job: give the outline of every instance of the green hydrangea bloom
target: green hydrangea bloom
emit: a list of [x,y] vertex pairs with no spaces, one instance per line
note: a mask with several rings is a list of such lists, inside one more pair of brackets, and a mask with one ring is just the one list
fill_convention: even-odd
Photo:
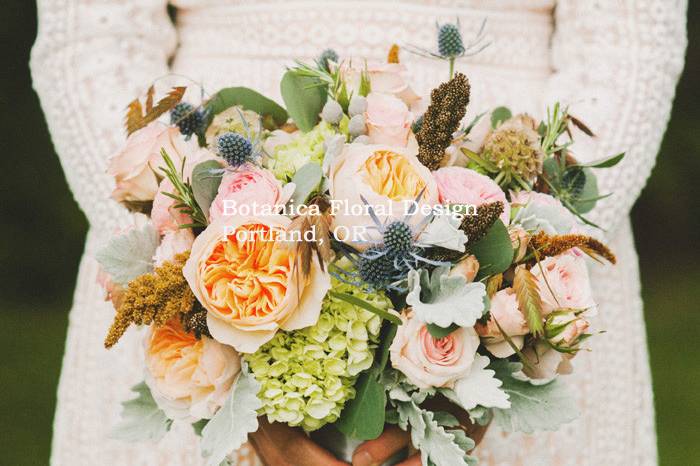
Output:
[[332,125],[322,121],[310,131],[306,133],[297,133],[294,137],[291,142],[277,146],[266,163],[268,167],[279,180],[287,182],[291,180],[296,171],[308,162],[315,162],[321,165],[324,154],[324,141],[328,138],[337,133]]
[[[354,387],[358,374],[372,365],[381,327],[381,319],[375,314],[328,295],[324,299],[320,316],[316,325],[292,332],[278,332],[274,338],[254,353],[244,355],[250,369],[261,384],[260,397],[263,403],[261,414],[266,414],[271,422],[283,422],[293,426],[300,426],[307,431],[312,431],[338,419],[346,401],[356,396]],[[333,279],[332,289],[338,292],[351,294],[366,301],[379,308],[387,310],[392,307],[390,300],[382,293],[369,293],[355,286]]]

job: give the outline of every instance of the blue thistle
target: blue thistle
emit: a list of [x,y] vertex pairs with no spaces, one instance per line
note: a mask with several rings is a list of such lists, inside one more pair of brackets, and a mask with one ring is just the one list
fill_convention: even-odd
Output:
[[385,286],[393,280],[395,274],[393,260],[387,252],[387,251],[380,247],[374,246],[367,249],[367,251],[359,256],[358,267],[358,273],[361,279],[366,283],[377,288]]
[[170,112],[170,123],[177,126],[182,134],[188,139],[193,135],[198,135],[203,134],[206,129],[206,125],[208,118],[208,111],[202,108],[195,108],[193,105],[186,102],[179,102]]
[[384,228],[383,239],[384,245],[391,256],[399,256],[409,253],[413,248],[413,233],[410,226],[406,223],[401,221],[394,221]]
[[250,140],[240,134],[232,132],[227,132],[216,138],[216,151],[230,166],[237,167],[247,162],[252,158],[253,146]]
[[447,23],[439,26],[438,33],[438,53],[444,58],[454,58],[463,55],[466,51],[458,24]]
[[326,71],[330,71],[330,66],[329,62],[333,62],[337,63],[339,59],[338,54],[334,50],[329,48],[323,51],[317,60],[318,63],[321,68]]

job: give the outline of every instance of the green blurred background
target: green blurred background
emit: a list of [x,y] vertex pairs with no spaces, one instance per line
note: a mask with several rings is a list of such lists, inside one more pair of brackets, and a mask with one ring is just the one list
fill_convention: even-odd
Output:
[[[0,227],[0,338],[3,356],[0,362],[0,465],[42,465],[48,462],[56,390],[73,287],[87,222],[71,198],[50,140],[37,98],[32,90],[27,62],[36,31],[35,5],[32,0],[6,0],[2,2],[0,89],[0,174],[1,178]],[[653,176],[633,212],[637,244],[640,255],[644,296],[655,391],[661,466],[684,466],[700,464],[700,391],[700,364],[696,333],[700,327],[700,268],[695,264],[700,259],[698,206],[700,170],[700,54],[699,37],[700,3],[692,0],[689,13],[689,46],[685,72],[679,86],[673,114]]]

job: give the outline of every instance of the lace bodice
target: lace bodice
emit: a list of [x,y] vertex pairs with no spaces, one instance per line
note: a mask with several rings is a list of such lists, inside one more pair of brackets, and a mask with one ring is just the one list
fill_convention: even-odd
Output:
[[[107,157],[123,142],[122,118],[125,105],[158,77],[160,85],[201,83],[206,93],[228,85],[247,85],[279,100],[278,80],[292,58],[311,58],[329,46],[344,56],[383,58],[391,42],[433,48],[435,23],[459,19],[466,38],[486,18],[489,47],[478,55],[459,62],[458,66],[472,81],[471,115],[502,103],[539,116],[554,99],[573,104],[574,112],[599,135],[594,141],[578,138],[576,156],[586,161],[624,150],[629,154],[616,168],[599,172],[600,192],[615,192],[615,196],[602,200],[590,217],[605,229],[621,257],[620,266],[593,273],[601,310],[600,326],[609,332],[596,340],[593,356],[581,355],[573,382],[578,386],[584,412],[582,418],[561,433],[528,438],[490,433],[480,450],[485,464],[514,465],[647,465],[655,462],[651,398],[635,258],[627,215],[651,171],[668,118],[676,81],[683,66],[686,0],[397,0],[391,1],[177,0],[175,26],[169,21],[164,0],[39,0],[39,33],[30,61],[34,81],[71,189],[92,224],[70,321],[55,427],[54,464],[125,464],[196,464],[196,446],[191,433],[179,428],[159,447],[129,447],[103,438],[119,412],[118,401],[128,396],[128,387],[140,377],[136,334],[108,354],[101,349],[101,338],[111,316],[94,281],[96,269],[91,253],[129,214],[109,198],[113,183],[105,173]],[[447,76],[445,63],[403,53],[402,57],[421,92],[426,92]],[[200,90],[193,90],[187,99],[199,100]],[[639,397],[626,401],[632,386]]]

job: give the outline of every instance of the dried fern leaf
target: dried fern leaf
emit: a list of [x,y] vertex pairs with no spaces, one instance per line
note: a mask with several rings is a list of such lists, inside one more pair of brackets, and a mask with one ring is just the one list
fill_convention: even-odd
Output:
[[513,286],[520,309],[525,315],[529,327],[532,334],[539,337],[543,335],[544,331],[542,315],[542,303],[536,279],[532,273],[524,266],[521,265],[516,268],[513,282]]

